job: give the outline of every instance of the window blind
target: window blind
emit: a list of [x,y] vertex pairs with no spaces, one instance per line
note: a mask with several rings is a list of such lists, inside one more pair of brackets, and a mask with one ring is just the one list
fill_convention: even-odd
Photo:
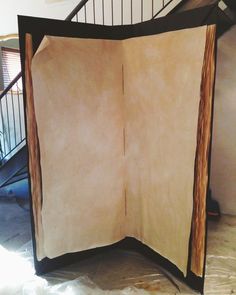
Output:
[[[3,77],[4,89],[5,89],[21,70],[20,55],[19,50],[17,49],[2,47],[2,61]],[[12,89],[15,91],[23,89],[22,88],[22,84],[20,80]]]

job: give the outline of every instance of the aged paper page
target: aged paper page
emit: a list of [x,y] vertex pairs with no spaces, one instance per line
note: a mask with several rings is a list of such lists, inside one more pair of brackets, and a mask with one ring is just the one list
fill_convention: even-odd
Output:
[[123,42],[124,54],[125,106],[125,133],[126,177],[127,215],[127,235],[135,237],[175,264],[185,275],[187,270],[189,240],[191,228],[193,201],[194,170],[198,121],[202,69],[206,36],[206,27],[193,28],[151,36],[129,39]]
[[70,38],[52,37],[46,37],[33,59],[32,68],[35,106],[41,157],[43,203],[42,208],[42,221],[44,237],[44,252],[46,257],[53,258],[66,253],[80,251],[110,244],[120,240],[124,237],[124,191],[123,184],[124,166],[123,143],[123,109],[122,76],[121,46],[119,41],[92,40],[82,40]]

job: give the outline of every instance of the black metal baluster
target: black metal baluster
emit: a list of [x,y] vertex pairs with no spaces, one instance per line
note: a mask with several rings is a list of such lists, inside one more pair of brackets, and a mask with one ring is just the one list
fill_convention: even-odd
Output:
[[73,10],[66,18],[65,20],[68,21],[72,21],[72,20],[79,11],[84,7],[85,7],[86,3],[90,0],[83,0],[79,1],[79,3]]
[[21,117],[20,102],[19,92],[18,81],[16,85],[17,85],[17,93],[18,107],[19,124],[20,132],[20,142],[22,139],[22,130],[21,121]]
[[12,108],[13,122],[14,133],[15,143],[15,147],[17,143],[16,136],[16,131],[15,116],[14,102],[13,99],[13,91],[11,88],[11,100]]
[[96,19],[95,10],[95,0],[93,0],[93,11],[94,21],[94,25],[96,23]]
[[104,0],[102,0],[102,14],[103,22],[103,26],[105,24],[105,20],[104,9]]
[[143,22],[143,0],[141,0],[141,22]]
[[133,24],[133,0],[131,0],[131,4],[130,2],[131,6],[131,24]]
[[163,0],[162,3],[162,8],[164,8],[165,4],[165,0]]
[[152,0],[152,18],[154,15],[154,0]]
[[78,12],[76,15],[76,22],[78,22]]
[[122,26],[124,22],[123,13],[123,0],[121,0],[121,22]]
[[6,99],[6,104],[7,118],[8,132],[8,136],[9,144],[8,142],[9,146],[9,150],[11,151],[11,140],[10,136],[11,138],[10,133],[10,129],[9,118],[8,103],[8,98],[7,94],[5,95]]
[[111,14],[112,22],[112,26],[114,24],[114,20],[113,9],[113,3],[114,5],[113,0],[111,0]]
[[84,11],[85,23],[87,23],[87,16],[86,3],[84,6]]
[[6,154],[6,150],[5,135],[4,120],[2,106],[2,100],[0,100],[0,109],[1,115],[2,129],[3,135],[2,133],[3,139],[3,145],[4,151],[4,155]]

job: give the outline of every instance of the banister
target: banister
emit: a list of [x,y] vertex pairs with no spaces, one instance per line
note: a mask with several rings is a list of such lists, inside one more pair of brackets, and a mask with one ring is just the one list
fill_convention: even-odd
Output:
[[73,10],[66,18],[65,20],[67,21],[71,21],[76,15],[83,7],[89,0],[81,0],[80,2]]
[[18,73],[17,75],[9,84],[3,91],[0,95],[0,100],[5,96],[14,85],[21,77],[22,76],[22,72]]
[[169,0],[166,4],[163,0],[163,3],[162,8],[151,18],[154,19],[167,7],[175,0]]

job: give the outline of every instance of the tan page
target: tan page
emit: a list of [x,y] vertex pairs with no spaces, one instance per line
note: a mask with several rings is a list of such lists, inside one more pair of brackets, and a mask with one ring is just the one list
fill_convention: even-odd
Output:
[[46,257],[53,258],[66,253],[80,251],[110,244],[120,240],[125,237],[124,226],[124,190],[123,186],[124,164],[123,139],[123,108],[121,44],[117,41],[92,40],[54,37],[47,37],[34,57],[32,64],[32,71],[35,106],[41,157],[43,205],[42,209],[42,223],[44,239],[44,252]]
[[125,149],[126,161],[126,177],[127,215],[127,235],[135,237],[177,265],[180,270],[186,274],[193,205],[194,170],[199,110],[201,78],[206,37],[206,26],[192,29],[188,29],[165,33],[154,36],[150,36],[128,39],[123,42],[124,60],[125,125],[126,145]]

